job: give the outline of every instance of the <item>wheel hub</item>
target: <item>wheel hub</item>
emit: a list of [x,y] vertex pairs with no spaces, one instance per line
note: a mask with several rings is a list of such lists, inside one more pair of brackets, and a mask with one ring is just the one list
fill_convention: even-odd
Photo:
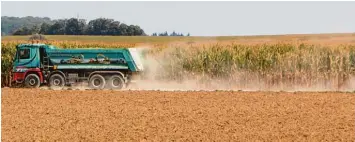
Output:
[[94,79],[93,81],[93,85],[96,87],[98,87],[101,83],[102,82],[98,79]]
[[30,86],[31,85],[35,85],[36,81],[35,79],[31,78],[29,81]]
[[55,86],[59,86],[61,81],[58,79],[54,79],[53,83]]
[[112,82],[113,86],[117,86],[116,87],[120,85],[120,80],[118,79],[114,79]]

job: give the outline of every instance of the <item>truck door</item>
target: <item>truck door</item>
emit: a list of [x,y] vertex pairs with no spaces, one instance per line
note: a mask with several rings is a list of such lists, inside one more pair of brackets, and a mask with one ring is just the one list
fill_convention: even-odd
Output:
[[23,47],[25,48],[20,48],[18,52],[18,58],[16,62],[14,63],[18,66],[24,66],[28,68],[38,67],[39,60],[38,62],[37,58],[38,59],[36,50],[38,50],[37,48],[33,48]]

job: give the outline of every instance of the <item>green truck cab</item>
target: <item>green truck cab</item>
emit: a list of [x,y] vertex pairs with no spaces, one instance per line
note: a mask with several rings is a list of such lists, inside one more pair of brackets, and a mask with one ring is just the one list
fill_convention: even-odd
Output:
[[42,85],[47,85],[50,87],[63,87],[67,85],[83,81],[88,81],[89,86],[94,89],[102,89],[106,88],[115,89],[121,89],[128,85],[131,81],[133,76],[138,74],[143,71],[142,59],[138,51],[134,48],[117,48],[113,49],[103,48],[90,48],[64,49],[56,47],[52,45],[40,44],[21,44],[16,46],[16,54],[14,58],[13,71],[13,82],[24,84],[27,87],[36,88]]

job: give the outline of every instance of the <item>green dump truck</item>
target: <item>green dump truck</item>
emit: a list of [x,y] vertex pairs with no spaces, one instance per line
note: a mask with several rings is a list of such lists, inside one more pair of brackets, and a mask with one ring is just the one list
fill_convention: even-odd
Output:
[[67,49],[59,48],[52,45],[40,44],[21,44],[16,46],[16,54],[14,58],[13,69],[13,82],[19,83],[31,88],[36,88],[42,85],[47,85],[50,87],[55,87],[60,88],[72,84],[84,81],[88,81],[89,87],[93,89],[102,89],[106,88],[113,89],[121,89],[128,85],[132,80],[133,77],[143,71],[143,66],[141,57],[136,48],[127,48],[107,49],[109,48]]

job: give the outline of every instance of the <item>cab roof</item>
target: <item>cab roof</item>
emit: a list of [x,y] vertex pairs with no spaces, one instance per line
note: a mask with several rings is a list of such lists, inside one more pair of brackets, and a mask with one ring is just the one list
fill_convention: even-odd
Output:
[[44,47],[53,49],[57,47],[52,46],[54,45],[42,44],[19,44],[18,47],[30,47],[35,48]]
[[45,44],[20,44],[17,46],[22,47],[30,47],[39,46],[37,47],[42,46],[47,45]]

